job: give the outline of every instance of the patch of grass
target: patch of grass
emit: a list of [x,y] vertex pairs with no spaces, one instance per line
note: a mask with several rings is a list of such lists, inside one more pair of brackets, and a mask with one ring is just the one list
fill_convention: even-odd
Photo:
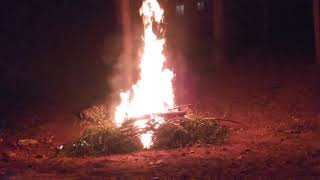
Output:
[[179,123],[167,123],[162,125],[154,132],[153,143],[153,148],[160,149],[165,149],[183,147],[190,146],[198,144],[220,144],[224,142],[227,136],[227,130],[214,120],[203,118],[197,117],[192,119],[182,118]]
[[137,131],[133,128],[131,129],[132,133],[126,131],[126,133],[123,132],[118,128],[111,126],[92,126],[87,128],[80,138],[77,139],[73,142],[64,146],[62,149],[63,153],[69,156],[100,156],[114,154],[122,154],[142,150],[143,146],[140,141],[139,137],[130,135]]

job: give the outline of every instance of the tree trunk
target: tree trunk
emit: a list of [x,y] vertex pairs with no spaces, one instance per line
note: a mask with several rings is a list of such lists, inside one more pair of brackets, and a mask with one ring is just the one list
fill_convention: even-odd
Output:
[[213,62],[216,64],[221,64],[225,62],[225,43],[224,30],[225,25],[224,20],[224,0],[214,0],[212,4],[213,5],[213,9],[212,13],[213,19],[212,17],[213,23],[212,22],[213,28],[212,27],[213,32],[213,47],[212,45],[213,51],[212,49],[213,57]]
[[316,61],[319,65],[320,63],[320,15],[319,11],[320,7],[320,0],[313,0],[313,9],[314,23],[315,39],[315,47],[316,57]]
[[130,0],[120,0],[119,3],[119,10],[120,14],[119,15],[122,31],[122,50],[121,63],[125,64],[124,71],[126,75],[127,85],[129,85],[132,83],[133,71],[133,55],[132,51],[133,45],[132,46],[133,41],[132,30],[132,22]]
[[269,0],[263,0],[263,44],[264,42],[263,47],[263,49],[266,54],[267,48],[268,50],[269,40]]

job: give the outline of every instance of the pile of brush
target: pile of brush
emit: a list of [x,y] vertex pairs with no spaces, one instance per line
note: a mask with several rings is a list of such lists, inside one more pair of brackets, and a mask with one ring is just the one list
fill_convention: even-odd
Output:
[[[224,142],[227,136],[227,132],[226,128],[220,125],[216,119],[202,116],[196,113],[193,113],[192,108],[185,106],[169,113],[155,114],[137,118],[127,119],[121,127],[116,127],[112,121],[106,119],[101,122],[101,118],[99,118],[99,123],[87,125],[81,137],[70,143],[63,146],[62,151],[64,154],[72,156],[98,156],[114,154],[120,154],[143,150],[143,146],[140,141],[139,137],[146,132],[153,132],[153,143],[150,149],[166,149],[182,147],[205,144],[220,144]],[[134,122],[141,120],[143,120],[147,120],[147,127],[140,129],[134,126]],[[166,123],[158,124],[154,117],[162,117]],[[98,115],[93,113],[93,117],[99,117]],[[92,116],[89,122],[97,122],[96,120],[92,121]],[[106,117],[104,112],[103,116]],[[92,108],[96,110],[98,108]]]

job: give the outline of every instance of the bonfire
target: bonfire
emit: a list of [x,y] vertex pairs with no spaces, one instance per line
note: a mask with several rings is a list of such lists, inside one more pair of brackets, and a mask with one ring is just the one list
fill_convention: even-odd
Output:
[[[129,91],[120,93],[121,101],[120,105],[116,108],[115,117],[116,123],[120,128],[124,123],[133,122],[136,127],[140,129],[145,129],[150,124],[151,120],[158,125],[152,128],[156,128],[165,122],[165,116],[170,115],[181,115],[174,106],[174,96],[172,82],[174,76],[173,72],[166,68],[165,67],[166,58],[163,52],[165,41],[165,39],[157,36],[154,28],[160,28],[156,31],[163,32],[160,25],[163,20],[164,11],[156,0],[145,0],[142,5],[140,12],[143,19],[144,29],[144,49],[140,64],[140,80],[135,84],[132,87]],[[152,131],[150,130],[141,135],[141,141],[146,149],[152,144]],[[158,24],[155,27],[154,24]]]
[[155,32],[163,32],[161,29],[161,24],[163,20],[164,11],[156,0],[144,0],[140,12],[143,19],[144,27],[144,48],[143,54],[140,60],[140,79],[128,90],[119,94],[121,101],[114,114],[115,125],[105,125],[107,114],[105,107],[99,108],[92,108],[80,116],[92,120],[103,123],[87,128],[80,138],[76,139],[74,142],[63,147],[63,150],[69,155],[101,155],[127,153],[144,149],[153,148],[163,149],[190,146],[197,144],[210,144],[223,142],[226,136],[226,130],[215,121],[217,119],[205,118],[189,110],[191,105],[175,106],[174,98],[173,83],[174,73],[165,67],[166,63],[166,58],[163,52],[164,49],[165,39],[157,36]]

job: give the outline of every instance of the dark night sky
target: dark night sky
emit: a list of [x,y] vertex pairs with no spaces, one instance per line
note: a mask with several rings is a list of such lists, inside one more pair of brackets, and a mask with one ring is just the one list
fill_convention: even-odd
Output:
[[[103,45],[105,36],[116,31],[118,27],[115,14],[115,4],[111,1],[100,0],[92,1],[83,0],[69,1],[54,0],[48,1],[35,0],[31,1],[9,1],[2,3],[0,12],[1,16],[1,71],[2,85],[0,91],[3,97],[8,97],[9,102],[15,99],[27,98],[34,99],[61,94],[67,96],[75,94],[76,89],[83,91],[90,91],[93,84],[97,86],[97,81],[101,82],[104,71],[101,59],[103,51]],[[56,87],[61,87],[58,91]]]
[[[67,97],[73,96],[78,97],[87,92],[99,96],[103,94],[105,81],[106,68],[101,59],[103,52],[105,37],[119,33],[119,26],[116,8],[114,0],[75,0],[71,1],[57,0],[45,1],[41,0],[19,1],[7,1],[1,3],[0,12],[1,24],[0,71],[1,81],[0,92],[4,103],[15,102],[11,100],[30,99],[39,99],[58,96]],[[305,47],[305,43],[312,47],[312,40],[313,36],[312,21],[311,0],[270,0],[270,24],[274,39]],[[232,9],[231,15],[235,17],[237,27],[235,31],[240,32],[239,36],[245,39],[254,32],[260,31],[262,29],[255,29],[255,22],[260,22],[251,15],[260,14],[250,0],[237,1],[237,5]]]
[[18,56],[20,56],[14,52],[23,52],[22,56],[29,53],[38,53],[38,49],[44,51],[54,49],[62,51],[67,50],[68,46],[78,44],[79,48],[86,45],[80,41],[94,41],[98,38],[103,37],[103,34],[114,31],[115,29],[114,7],[112,3],[103,1],[80,1],[29,1],[9,2],[1,6],[1,12],[3,31],[4,29],[3,44],[6,52],[11,52]]

